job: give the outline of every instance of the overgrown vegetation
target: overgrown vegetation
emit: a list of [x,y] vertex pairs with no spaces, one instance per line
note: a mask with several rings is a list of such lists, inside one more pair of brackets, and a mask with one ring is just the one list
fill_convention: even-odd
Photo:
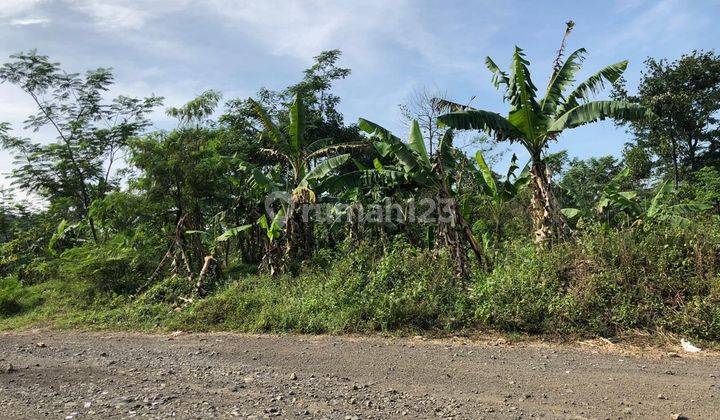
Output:
[[[586,51],[579,49],[564,59],[564,37],[544,98],[538,98],[522,50],[516,48],[508,74],[487,59],[495,85],[505,87],[509,117],[424,95],[428,103],[402,107],[404,116],[421,109],[405,140],[367,119],[348,125],[337,108],[340,99],[332,93],[333,84],[351,74],[339,64],[340,51],[322,52],[300,82],[278,92],[262,88],[253,99],[230,99],[222,109],[222,95],[212,90],[166,112],[178,121],[176,129],[152,130],[147,115],[161,104],[161,98],[103,100],[113,78],[105,68],[78,77],[35,52],[15,54],[0,70],[0,81],[18,86],[37,102],[38,114],[29,118],[29,128],[52,128],[57,138],[34,141],[20,137],[6,124],[0,125],[1,146],[16,157],[13,185],[33,197],[28,202],[14,199],[12,191],[3,191],[0,203],[0,329],[25,328],[38,324],[89,328],[328,332],[503,331],[581,336],[613,336],[628,331],[667,332],[720,341],[720,139],[717,123],[720,60],[714,53],[694,52],[675,62],[649,59],[638,94],[629,94],[621,78],[626,61],[606,67],[568,93]],[[607,118],[632,128],[624,156],[568,160],[566,153],[547,154],[547,146],[573,127]],[[465,128],[490,134],[468,144],[519,142],[530,152],[528,163],[513,155],[506,169],[497,164],[492,151],[476,152],[456,145]],[[612,83],[614,100],[595,101],[590,98]],[[680,122],[670,110],[692,109]],[[123,155],[122,170],[114,169]]]

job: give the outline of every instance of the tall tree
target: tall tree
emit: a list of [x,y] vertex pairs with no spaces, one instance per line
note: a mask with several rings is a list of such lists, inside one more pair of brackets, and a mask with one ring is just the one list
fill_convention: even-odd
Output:
[[681,180],[688,178],[690,174],[706,164],[720,165],[720,128],[718,124],[718,111],[720,111],[720,56],[712,51],[694,51],[672,62],[662,59],[648,58],[645,62],[645,68],[636,94],[629,94],[623,81],[616,86],[613,93],[617,98],[639,104],[651,109],[657,118],[650,120],[639,120],[625,123],[635,137],[635,147],[645,150],[653,159],[655,169],[661,174],[672,174],[676,187]]
[[[504,86],[505,90],[504,99],[510,103],[510,111],[506,118],[495,112],[453,106],[456,111],[441,116],[439,120],[452,128],[482,130],[498,139],[521,143],[530,154],[533,195],[531,203],[531,209],[536,243],[551,243],[571,236],[571,230],[561,212],[551,184],[551,175],[542,156],[550,142],[557,140],[562,131],[607,118],[634,120],[646,118],[651,114],[641,105],[616,100],[590,101],[590,97],[607,83],[611,83],[618,79],[627,66],[627,60],[603,68],[566,95],[565,91],[572,84],[586,53],[585,49],[580,49],[570,54],[565,62],[554,68],[544,97],[537,98],[537,88],[530,77],[529,64],[522,49],[516,46],[509,72],[502,71],[490,57],[486,58],[486,65],[493,74],[493,82],[496,87]],[[558,55],[562,56],[562,48]]]
[[202,234],[189,232],[203,232],[218,228],[227,221],[236,226],[246,222],[233,213],[243,192],[238,187],[241,171],[238,167],[240,160],[236,155],[242,153],[233,135],[223,127],[217,127],[207,119],[215,111],[221,95],[214,91],[206,91],[182,106],[167,109],[167,114],[178,119],[178,126],[169,132],[158,131],[130,141],[130,163],[141,173],[130,181],[131,188],[142,193],[157,208],[157,230],[164,233],[169,241],[169,249],[158,270],[159,275],[164,264],[173,260],[175,271],[184,270],[191,282],[199,281],[198,292],[202,287],[202,270],[208,256],[215,257],[208,249],[216,243],[204,241]]
[[319,114],[320,119],[338,126],[343,126],[343,115],[337,110],[337,106],[340,102],[340,97],[332,93],[332,86],[335,81],[347,78],[351,73],[351,69],[338,66],[338,62],[342,54],[340,50],[335,49],[322,52],[314,58],[314,62],[312,66],[304,71],[304,77],[302,81],[285,89],[281,95],[285,102],[291,102],[297,94],[304,96],[308,109],[315,109]]
[[11,61],[0,67],[0,83],[10,83],[17,86],[29,95],[37,107],[38,113],[27,118],[26,127],[36,132],[47,126],[56,134],[56,141],[35,143],[28,139],[0,133],[3,148],[14,153],[17,166],[12,175],[19,187],[39,194],[48,200],[67,199],[79,218],[87,220],[93,238],[97,241],[98,237],[94,221],[88,213],[91,203],[114,187],[113,168],[119,152],[126,146],[128,139],[137,134],[150,124],[147,114],[161,103],[161,98],[153,96],[143,99],[120,96],[108,103],[104,101],[103,95],[113,83],[113,76],[110,69],[101,68],[87,72],[84,76],[63,71],[58,63],[51,62],[47,56],[39,55],[34,50],[27,53],[22,52],[11,56]]

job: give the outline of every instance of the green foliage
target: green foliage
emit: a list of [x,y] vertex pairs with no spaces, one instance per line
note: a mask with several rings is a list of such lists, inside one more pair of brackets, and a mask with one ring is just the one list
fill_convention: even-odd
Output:
[[628,93],[624,83],[619,83],[614,90],[614,97],[647,107],[658,117],[654,119],[625,122],[634,136],[633,147],[643,150],[650,157],[651,167],[658,174],[671,174],[678,185],[679,181],[691,179],[693,172],[705,165],[718,165],[720,161],[720,147],[718,141],[718,112],[720,108],[720,57],[715,51],[700,51],[696,50],[673,61],[662,59],[648,58],[636,94]]
[[87,321],[86,316],[94,310],[109,311],[121,303],[115,295],[100,291],[93,285],[78,279],[70,281],[54,279],[28,286],[23,286],[15,278],[6,278],[0,282],[0,317],[0,330],[30,327],[42,323],[46,325],[50,324],[60,327],[75,325],[81,325],[87,328],[91,326]]
[[539,159],[548,142],[555,139],[564,130],[607,118],[616,118],[624,121],[645,120],[652,114],[640,105],[619,101],[589,101],[590,94],[594,94],[607,82],[611,83],[618,79],[627,66],[627,61],[606,67],[577,86],[575,90],[566,95],[564,91],[568,88],[580,66],[584,52],[582,48],[571,54],[565,63],[558,71],[554,73],[544,97],[537,99],[537,88],[531,80],[528,61],[522,49],[516,47],[513,55],[510,73],[502,72],[488,56],[486,62],[494,76],[493,81],[496,87],[503,85],[505,89],[504,96],[511,106],[507,118],[492,112],[472,109],[455,111],[439,117],[440,122],[456,129],[471,129],[484,131],[499,140],[517,141],[527,148],[534,161]]
[[635,186],[629,176],[624,176],[614,181],[615,177],[623,170],[621,162],[611,156],[598,157],[585,160],[574,159],[569,164],[568,168],[563,174],[559,184],[564,196],[564,200],[567,207],[573,207],[589,213],[599,200],[599,193],[610,185],[614,185],[618,191],[632,190]]
[[132,304],[136,307],[149,306],[156,304],[165,304],[173,306],[177,306],[183,303],[182,298],[186,298],[192,295],[194,285],[188,282],[186,278],[179,276],[170,276],[155,284],[138,297],[137,301]]
[[188,125],[194,122],[197,128],[201,125],[205,123],[215,110],[222,97],[220,92],[212,90],[208,90],[186,104],[180,107],[172,107],[167,110],[167,115],[178,119],[181,124]]
[[[142,99],[119,96],[109,103],[104,102],[103,93],[109,90],[114,81],[110,69],[101,68],[87,72],[84,77],[63,71],[58,63],[51,62],[47,56],[39,55],[34,50],[27,53],[22,52],[11,56],[11,61],[0,66],[0,83],[7,82],[17,86],[32,99],[37,108],[37,114],[29,116],[25,126],[37,132],[48,127],[56,137],[40,143],[33,143],[28,139],[12,136],[4,125],[0,131],[0,146],[14,154],[16,165],[12,173],[14,183],[24,189],[34,192],[51,201],[63,199],[72,201],[73,221],[87,217],[89,208],[94,199],[100,198],[117,184],[118,180],[112,178],[112,167],[119,154],[127,145],[128,140],[141,132],[151,124],[147,116],[156,106],[161,104],[162,99],[154,96]],[[98,240],[93,219],[88,219],[93,239]]]
[[309,333],[344,332],[457,330],[479,328],[518,332],[610,337],[628,331],[662,331],[711,340],[720,340],[720,288],[720,230],[714,221],[697,219],[690,229],[660,224],[650,231],[632,228],[620,230],[591,230],[581,233],[576,242],[538,251],[528,240],[513,241],[500,256],[492,273],[476,272],[471,278],[457,279],[453,274],[453,259],[442,253],[435,258],[431,252],[398,240],[386,251],[366,243],[323,252],[296,277],[246,274],[236,280],[214,286],[209,297],[188,304],[194,286],[182,276],[171,276],[157,283],[133,301],[121,298],[88,275],[88,282],[61,266],[62,279],[24,287],[14,279],[5,279],[0,288],[0,329],[42,320],[63,325],[82,325],[134,329],[230,330],[251,332],[290,331]]
[[13,278],[5,278],[0,284],[0,318],[4,318],[18,315],[24,312],[30,307],[35,306],[36,302],[27,301],[27,291],[23,289],[17,280]]
[[626,167],[614,176],[602,189],[599,193],[599,197],[592,210],[573,208],[566,208],[562,210],[564,215],[569,218],[597,220],[605,227],[634,224],[638,225],[645,224],[646,228],[651,228],[654,223],[669,223],[676,226],[686,226],[692,223],[688,216],[706,213],[712,207],[711,203],[690,199],[679,201],[671,181],[662,182],[652,197],[646,205],[640,200],[636,191],[623,191],[622,187],[627,181],[631,175],[631,167]]
[[145,281],[144,274],[149,272],[158,259],[158,250],[151,248],[143,247],[144,244],[128,241],[123,236],[117,236],[99,245],[89,244],[72,248],[65,251],[52,261],[56,269],[55,277],[61,280],[71,282],[77,279],[95,285],[99,291],[109,291],[121,293],[131,293]]
[[720,215],[720,170],[713,167],[703,167],[694,174],[693,179],[686,188],[690,190],[690,196],[695,198],[699,201],[714,205],[717,215]]
[[[670,226],[657,228],[649,233],[634,229],[611,231],[594,230],[582,234],[576,243],[538,252],[528,244],[518,244],[489,276],[478,276],[473,292],[478,321],[491,328],[515,331],[610,336],[629,330],[662,330],[716,340],[719,334],[717,312],[711,307],[718,304],[718,267],[717,253],[720,248],[720,232],[714,225],[702,224],[690,230]],[[692,313],[703,313],[702,320],[694,324]]]
[[182,324],[201,329],[231,329],[245,331],[284,331],[291,330],[316,333],[327,332],[348,332],[404,330],[415,330],[431,328],[451,328],[461,325],[464,294],[455,285],[452,273],[452,263],[446,256],[434,262],[428,252],[398,244],[390,253],[383,255],[365,243],[341,258],[319,277],[317,268],[301,273],[296,279],[288,276],[277,278],[265,276],[249,277],[229,286],[225,290],[193,307],[184,317]]
[[[522,169],[513,155],[507,172],[496,173],[482,152],[473,156],[454,144],[455,131],[443,128],[435,150],[414,121],[406,142],[368,119],[346,126],[331,86],[351,73],[338,65],[339,51],[322,52],[298,83],[278,92],[261,89],[253,100],[232,100],[220,111],[222,94],[211,90],[166,112],[178,120],[175,129],[145,133],[159,99],[103,98],[113,81],[111,71],[101,68],[82,76],[64,73],[57,64],[34,52],[16,55],[0,69],[0,80],[16,85],[36,101],[38,113],[27,120],[30,129],[52,128],[55,138],[37,143],[13,135],[8,124],[0,123],[0,142],[19,162],[12,176],[17,187],[45,201],[38,205],[16,202],[14,190],[0,190],[0,330],[43,325],[93,328],[324,332],[456,331],[478,329],[607,337],[630,330],[661,331],[720,341],[720,177],[714,156],[716,149],[715,76],[697,71],[716,68],[715,55],[697,53],[671,65],[651,61],[638,98],[625,95],[618,101],[590,101],[592,95],[620,78],[628,62],[608,65],[582,83],[574,84],[586,51],[577,49],[562,63],[562,48],[543,97],[539,97],[524,52],[516,47],[507,73],[487,58],[495,87],[502,87],[509,109],[506,116],[443,100],[430,103],[446,126],[482,130],[500,140],[518,141],[531,153],[531,162]],[[566,216],[579,220],[573,240],[538,249],[524,239],[531,232],[528,203],[544,214],[554,202],[551,175],[568,166],[568,153],[547,154],[547,145],[568,129],[605,118],[632,120],[635,134],[646,139],[627,146],[623,161],[609,157],[571,162],[560,183]],[[408,204],[431,197],[449,202],[453,220],[435,224],[377,221],[361,224],[350,212],[384,202],[392,196],[404,215]],[[667,164],[651,138],[680,132],[696,136],[682,152],[684,180],[674,187],[667,169],[651,172]],[[300,220],[302,204],[348,204],[349,211],[335,209],[336,220],[325,224]],[[264,200],[271,194],[287,198],[270,218]],[[678,111],[708,99],[680,122]],[[700,83],[684,95],[675,91],[683,82]],[[122,171],[113,170],[124,151],[128,156]],[[466,261],[471,248],[479,264]],[[702,130],[692,120],[706,118]],[[651,120],[650,107],[662,117]]]

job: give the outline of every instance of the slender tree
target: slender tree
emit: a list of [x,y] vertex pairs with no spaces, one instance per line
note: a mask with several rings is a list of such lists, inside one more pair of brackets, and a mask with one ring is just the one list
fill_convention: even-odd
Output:
[[84,77],[64,72],[58,63],[51,62],[47,56],[39,55],[34,50],[27,53],[19,53],[11,56],[11,61],[0,67],[0,83],[10,83],[17,86],[30,96],[36,105],[38,112],[27,119],[26,126],[36,132],[45,127],[50,127],[56,136],[56,141],[48,144],[34,143],[27,139],[0,133],[0,139],[4,148],[15,153],[17,166],[12,175],[19,187],[38,193],[49,200],[69,199],[79,218],[86,220],[94,240],[98,240],[97,230],[93,219],[88,213],[93,200],[103,197],[113,186],[113,166],[117,161],[118,154],[126,145],[128,140],[149,125],[148,113],[161,103],[161,98],[153,96],[143,99],[119,96],[110,103],[104,102],[103,95],[113,83],[112,70],[103,68],[87,72]]

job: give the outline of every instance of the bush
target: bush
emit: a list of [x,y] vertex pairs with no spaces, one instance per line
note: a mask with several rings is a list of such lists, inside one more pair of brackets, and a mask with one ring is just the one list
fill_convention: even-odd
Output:
[[429,252],[398,243],[386,256],[367,244],[363,244],[348,253],[327,270],[308,268],[297,277],[250,276],[231,285],[221,292],[199,303],[188,313],[183,322],[200,329],[225,328],[246,331],[284,331],[291,330],[310,333],[409,330],[433,328],[450,328],[461,325],[466,303],[462,290],[452,277],[452,263],[442,255],[436,260]]
[[26,289],[22,287],[18,281],[14,278],[7,278],[4,280],[0,281],[0,318],[15,316],[21,314],[38,305],[41,301],[40,296],[35,296]]
[[567,266],[570,256],[559,247],[547,252],[537,252],[532,243],[519,242],[509,249],[492,273],[477,273],[471,295],[475,306],[474,315],[478,323],[489,328],[512,331],[518,331],[535,333],[546,332],[552,329],[552,308],[558,304],[562,294],[561,274],[562,270],[557,267]]
[[136,303],[138,305],[148,305],[157,303],[161,303],[173,305],[177,305],[181,303],[181,298],[184,297],[186,298],[191,296],[194,290],[194,285],[189,282],[188,278],[180,276],[171,276],[160,281],[152,286],[145,292],[140,295]]
[[156,250],[135,246],[138,242],[130,241],[125,237],[120,235],[99,244],[90,243],[77,247],[69,249],[61,254],[56,261],[58,268],[57,278],[67,281],[73,281],[77,279],[91,282],[101,289],[121,293],[132,293],[145,282],[159,259]]
[[473,297],[476,306],[475,315],[479,324],[495,329],[539,333],[552,333],[611,336],[627,330],[666,331],[712,339],[720,339],[720,311],[716,310],[720,294],[718,282],[718,256],[720,252],[720,232],[717,226],[709,222],[696,224],[692,229],[669,226],[656,226],[650,230],[627,229],[606,231],[596,228],[580,233],[577,241],[538,251],[533,245],[520,243],[508,251],[491,274],[477,274],[474,284]]

